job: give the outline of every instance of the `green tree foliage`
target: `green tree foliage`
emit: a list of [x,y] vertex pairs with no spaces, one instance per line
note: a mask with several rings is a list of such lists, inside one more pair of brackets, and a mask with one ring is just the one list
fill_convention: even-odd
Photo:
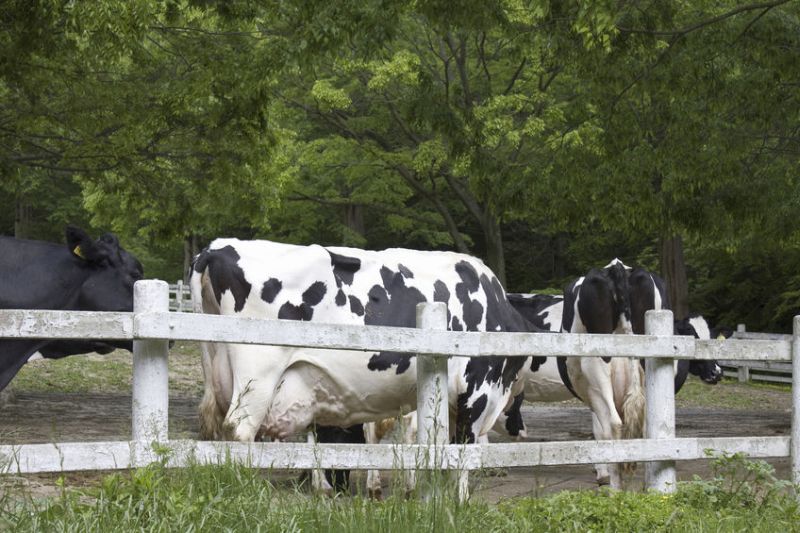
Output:
[[553,157],[582,158],[598,149],[600,131],[592,121],[585,103],[575,98],[580,93],[568,60],[578,49],[580,37],[564,13],[553,13],[544,7],[532,10],[521,4],[499,2],[462,10],[424,3],[398,17],[395,36],[368,50],[352,43],[338,53],[319,61],[314,69],[296,71],[277,93],[287,108],[294,109],[298,143],[303,145],[301,166],[307,169],[323,165],[340,176],[348,175],[348,183],[329,189],[318,185],[328,171],[302,175],[300,187],[326,191],[325,198],[316,198],[320,203],[349,202],[359,196],[361,205],[384,208],[388,213],[415,212],[411,219],[420,220],[419,209],[435,216],[423,215],[446,229],[449,237],[444,243],[428,231],[428,244],[435,246],[443,244],[463,252],[478,252],[503,278],[505,269],[501,223],[530,216],[530,184],[553,171]]
[[688,303],[712,314],[735,301],[754,302],[756,292],[731,281],[775,253],[786,259],[763,282],[779,295],[767,302],[761,324],[783,328],[797,308],[800,283],[796,277],[798,185],[797,181],[800,7],[785,0],[741,4],[729,1],[652,3],[439,0],[251,3],[240,0],[100,0],[93,2],[7,0],[0,11],[0,220],[2,231],[58,240],[65,222],[75,221],[117,231],[148,266],[148,275],[179,277],[181,260],[213,236],[226,235],[373,247],[396,246],[455,249],[481,255],[515,291],[554,286],[616,256],[666,273],[681,314]]
[[34,176],[41,189],[56,189],[60,181],[75,179],[80,185],[79,197],[70,199],[87,207],[96,226],[110,226],[121,233],[154,241],[180,238],[190,233],[214,234],[226,226],[249,226],[265,217],[265,210],[274,204],[281,187],[280,176],[269,174],[266,157],[272,141],[268,125],[266,93],[272,81],[273,63],[254,22],[239,17],[233,26],[215,11],[195,6],[192,2],[110,1],[98,2],[13,2],[4,13],[3,65],[0,80],[2,122],[0,154],[4,176]]
[[618,229],[630,235],[642,234],[661,241],[661,269],[671,283],[676,314],[686,314],[687,294],[681,239],[732,245],[770,227],[782,226],[784,231],[770,234],[769,240],[796,242],[796,228],[787,227],[786,209],[797,204],[799,184],[792,170],[797,161],[797,120],[800,109],[796,87],[800,72],[792,58],[797,48],[798,8],[783,1],[755,5],[678,3],[623,10],[617,13],[614,34],[609,49],[585,55],[580,81],[588,101],[593,102],[597,124],[602,130],[602,149],[590,164],[566,180],[557,179],[581,161],[568,160],[563,172],[549,174],[551,179],[542,181],[543,201],[564,224],[587,231]]

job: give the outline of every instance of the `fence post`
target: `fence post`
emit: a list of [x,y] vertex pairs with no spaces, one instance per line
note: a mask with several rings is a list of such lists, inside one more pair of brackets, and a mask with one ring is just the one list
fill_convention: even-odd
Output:
[[[418,428],[417,441],[419,445],[443,445],[449,442],[449,416],[447,358],[418,355],[416,359],[417,385],[417,416]],[[416,308],[416,324],[419,329],[447,330],[447,306],[441,302],[418,304]],[[430,497],[437,487],[430,484],[436,477],[436,469],[427,472],[421,485],[422,494],[424,498]],[[441,462],[442,458],[425,453],[423,461]],[[425,466],[434,467],[439,466],[434,464]]]
[[[646,410],[645,438],[650,439],[675,438],[674,368],[673,360],[668,358],[647,358],[645,364]],[[645,487],[667,493],[674,491],[676,486],[675,461],[654,461],[645,464]],[[645,331],[646,335],[673,336],[673,313],[668,310],[650,310],[645,313]]]
[[800,487],[800,315],[794,317],[793,322],[792,357],[792,396],[793,406],[792,410],[791,439],[791,451],[790,449],[792,472],[792,481],[796,487]]
[[183,312],[183,280],[178,280],[176,284],[176,312]]
[[[132,436],[134,441],[168,441],[168,341],[164,340],[143,339],[133,341],[132,423]],[[166,282],[159,280],[140,280],[134,284],[134,313],[161,312],[169,312],[169,288]]]
[[[740,361],[737,370],[737,377],[739,382],[748,382],[750,379],[750,372],[749,361]],[[745,332],[746,328],[745,324],[737,324],[737,332]]]

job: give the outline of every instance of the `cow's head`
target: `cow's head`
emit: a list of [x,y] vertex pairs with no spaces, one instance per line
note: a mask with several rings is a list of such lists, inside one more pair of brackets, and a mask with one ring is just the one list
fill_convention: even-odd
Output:
[[[675,321],[674,325],[675,333],[679,335],[693,336],[698,339],[707,340],[711,337],[709,326],[704,318],[700,315],[692,315],[681,320]],[[698,377],[707,384],[716,384],[723,378],[723,372],[721,368],[715,360],[691,360],[689,364],[688,372]]]
[[[69,225],[66,230],[66,240],[69,251],[81,269],[84,269],[85,277],[80,288],[75,310],[124,312],[133,310],[133,284],[143,277],[143,269],[141,264],[136,258],[121,247],[116,236],[110,233],[106,233],[94,241],[82,229]],[[129,350],[132,343],[111,343]]]
[[703,381],[708,384],[715,384],[722,380],[723,375],[723,371],[716,361],[710,360],[712,361],[691,361],[689,365],[689,373],[698,376]]

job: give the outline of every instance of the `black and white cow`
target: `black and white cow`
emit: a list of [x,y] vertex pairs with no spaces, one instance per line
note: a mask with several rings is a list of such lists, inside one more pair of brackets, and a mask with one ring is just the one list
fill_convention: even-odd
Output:
[[[562,331],[573,333],[618,334],[644,333],[644,312],[650,309],[669,309],[664,281],[641,268],[632,269],[616,259],[602,269],[591,269],[587,274],[565,287]],[[636,360],[628,358],[558,358],[558,365],[562,378],[569,389],[592,409],[593,432],[597,440],[606,440],[642,437],[645,405],[643,369]],[[618,464],[597,464],[598,483],[621,487]]]
[[[193,300],[202,303],[202,312],[231,315],[338,323],[414,327],[416,306],[419,302],[445,302],[448,309],[448,327],[453,330],[526,331],[533,329],[508,303],[502,286],[482,261],[462,254],[395,249],[368,251],[350,248],[287,245],[273,242],[217,239],[195,259],[191,282]],[[281,439],[305,430],[312,424],[342,427],[389,418],[413,410],[416,402],[415,357],[405,353],[386,352],[374,353],[234,344],[205,346],[203,360],[206,387],[201,407],[201,429],[205,438],[231,437],[243,441],[253,440],[258,433]],[[488,431],[506,404],[520,368],[532,364],[530,358],[452,358],[449,362],[450,414],[458,441],[471,442]]]
[[[704,382],[712,385],[717,383],[723,378],[723,372],[716,360],[680,360],[676,366],[675,389],[676,394],[682,387],[689,374],[695,375]],[[714,334],[703,316],[696,313],[691,313],[688,317],[681,320],[676,320],[674,324],[674,334],[691,336],[701,340],[719,339],[719,333]]]
[[[33,309],[99,311],[133,311],[133,283],[144,275],[142,266],[136,258],[121,247],[115,235],[107,233],[94,241],[81,229],[70,225],[66,230],[66,246],[46,242],[0,237],[0,309]],[[132,350],[132,343],[123,341],[35,340],[0,339],[0,390],[4,389],[33,353],[38,351],[46,358],[61,358],[69,355],[92,352],[107,353],[117,347]]]
[[[494,429],[499,432],[522,438],[527,436],[520,409],[523,400],[531,402],[553,402],[571,399],[573,395],[566,386],[559,372],[557,361],[551,357],[534,372],[527,372],[524,368],[517,383],[524,385],[524,392],[516,396],[511,406],[499,417]],[[560,322],[563,310],[563,298],[536,294],[508,294],[508,300],[526,319],[543,327],[548,327],[553,332],[560,332]],[[716,361],[700,360],[681,360],[676,362],[675,379],[675,393],[679,392],[690,374],[695,375],[708,384],[716,384],[722,377],[722,371]],[[674,322],[674,334],[679,335],[688,335],[704,341],[712,338],[708,323],[702,315],[692,313],[688,318]],[[547,317],[557,317],[558,323],[548,322]],[[612,386],[620,381],[612,379]]]

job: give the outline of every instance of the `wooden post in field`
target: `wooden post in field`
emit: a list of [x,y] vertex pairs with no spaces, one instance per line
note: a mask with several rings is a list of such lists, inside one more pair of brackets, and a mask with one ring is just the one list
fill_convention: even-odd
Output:
[[183,293],[184,289],[183,284],[183,280],[178,280],[176,286],[176,312],[183,312]]
[[[416,358],[417,386],[417,415],[418,427],[417,442],[421,445],[446,445],[449,439],[449,416],[447,358],[419,355]],[[416,308],[416,323],[418,328],[447,330],[447,305],[440,302],[418,304]],[[431,460],[435,463],[427,466],[434,469],[423,475],[424,481],[421,485],[423,498],[432,496],[430,482],[436,478],[435,470],[441,467],[442,458],[428,455],[426,461]]]
[[[132,423],[132,438],[136,441],[166,441],[168,437],[168,340],[161,340],[146,339],[133,341]],[[166,282],[159,280],[140,280],[134,284],[134,313],[161,312],[169,312],[169,288]]]
[[792,413],[790,449],[792,472],[792,481],[795,487],[800,487],[800,315],[794,317],[793,322],[792,355],[792,398],[793,404]]
[[[738,381],[746,383],[750,380],[750,369],[748,361],[740,361],[737,370],[737,375]],[[746,331],[746,327],[745,324],[737,324],[737,328],[736,331],[742,333]]]
[[[647,358],[645,366],[646,408],[645,439],[671,438],[675,437],[674,369],[673,360],[665,358]],[[675,461],[659,461],[645,463],[645,487],[666,493],[673,492],[676,486]],[[646,335],[673,336],[673,313],[668,310],[650,310],[645,313],[645,331]]]

